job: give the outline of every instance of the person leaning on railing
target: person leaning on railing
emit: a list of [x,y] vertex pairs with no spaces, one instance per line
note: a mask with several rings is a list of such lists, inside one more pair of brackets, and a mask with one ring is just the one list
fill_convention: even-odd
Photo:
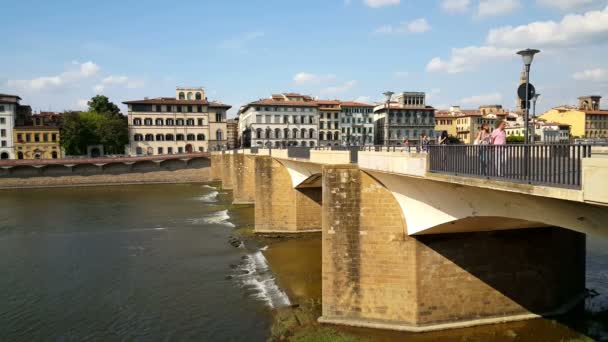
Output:
[[[506,124],[505,120],[497,122],[496,129],[492,132],[491,137],[491,144],[493,145],[502,146],[506,145],[506,130],[505,132]],[[503,175],[502,170],[502,165],[503,149],[500,147],[495,147],[495,159],[496,175],[500,177],[504,176]]]
[[488,149],[486,145],[490,145],[491,140],[491,136],[489,127],[487,123],[483,123],[479,132],[473,144],[480,146],[477,148],[480,160],[481,172],[485,176],[487,173]]

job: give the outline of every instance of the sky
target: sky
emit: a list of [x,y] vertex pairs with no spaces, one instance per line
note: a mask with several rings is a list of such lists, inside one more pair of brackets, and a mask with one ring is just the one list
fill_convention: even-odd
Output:
[[83,110],[91,96],[102,93],[116,103],[148,97],[175,96],[175,86],[203,86],[210,100],[223,102],[233,106],[229,116],[234,116],[241,105],[282,92],[297,92],[325,99],[353,100],[371,103],[382,100],[384,91],[425,91],[429,105],[442,109],[454,105],[472,109],[484,104],[502,104],[505,108],[514,109],[522,62],[516,51],[527,48],[541,49],[532,64],[531,81],[539,94],[538,113],[561,104],[577,104],[577,97],[591,94],[604,96],[603,108],[608,108],[608,0],[282,0],[186,0],[174,2],[150,0],[90,0],[16,1],[0,0],[3,9],[0,63],[0,93],[17,94],[36,111]]

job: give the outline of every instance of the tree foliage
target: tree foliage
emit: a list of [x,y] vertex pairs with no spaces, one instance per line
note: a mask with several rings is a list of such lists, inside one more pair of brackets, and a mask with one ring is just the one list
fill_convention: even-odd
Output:
[[512,135],[507,137],[507,143],[523,143],[525,139],[524,140],[524,136],[518,136]]
[[128,141],[128,126],[126,117],[123,116],[117,106],[113,103],[109,101],[107,97],[98,95],[94,97],[88,102],[89,106],[89,111],[85,112],[66,112],[63,116],[63,122],[61,134],[61,144],[68,155],[82,155],[87,153],[87,146],[102,144],[106,153],[113,154],[120,154],[124,153],[124,148]]

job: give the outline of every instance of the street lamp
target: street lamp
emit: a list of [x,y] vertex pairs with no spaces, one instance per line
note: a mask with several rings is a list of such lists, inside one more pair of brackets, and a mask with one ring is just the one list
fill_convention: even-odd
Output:
[[532,97],[533,110],[532,121],[532,143],[534,144],[536,140],[535,139],[535,127],[536,121],[535,123],[536,117],[536,103],[541,94],[537,93]]
[[388,91],[382,94],[386,96],[387,102],[387,116],[385,122],[385,145],[389,147],[390,129],[390,107],[391,99],[394,94],[394,92],[390,91]]
[[530,67],[534,58],[534,55],[540,52],[540,50],[532,49],[525,49],[516,53],[522,56],[523,62],[525,67],[526,85],[526,92],[524,102],[526,108],[524,113],[525,131],[525,144],[529,144],[529,85]]

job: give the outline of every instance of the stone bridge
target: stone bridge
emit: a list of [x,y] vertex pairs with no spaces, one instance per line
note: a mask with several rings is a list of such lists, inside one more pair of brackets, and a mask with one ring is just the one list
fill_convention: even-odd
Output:
[[255,203],[255,231],[261,233],[322,231],[323,312],[320,322],[413,331],[425,331],[508,321],[565,313],[581,302],[585,291],[585,234],[608,235],[608,158],[592,157],[581,160],[582,179],[580,188],[563,188],[430,173],[428,154],[382,151],[358,152],[356,165],[349,151],[310,151],[310,155],[299,157],[286,150],[261,149],[254,154],[250,150],[212,154],[211,176],[222,180],[225,189],[233,189],[235,203]]

